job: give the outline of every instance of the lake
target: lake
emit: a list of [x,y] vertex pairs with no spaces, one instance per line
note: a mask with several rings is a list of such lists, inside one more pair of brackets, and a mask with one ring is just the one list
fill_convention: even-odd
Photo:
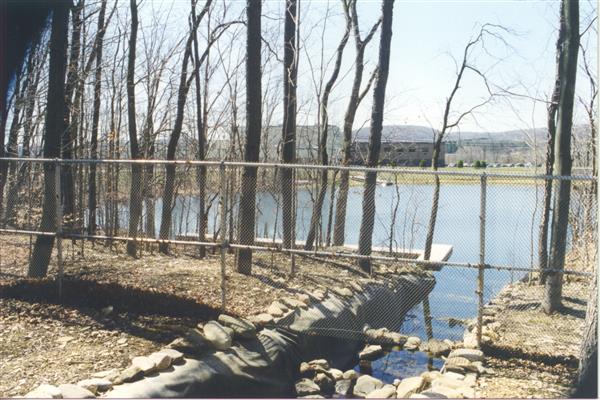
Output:
[[[498,184],[487,186],[486,231],[486,262],[490,264],[510,265],[528,268],[535,264],[537,247],[537,233],[542,195],[542,188],[531,185],[510,185]],[[397,186],[378,186],[376,190],[376,213],[373,237],[373,246],[390,246],[390,223],[393,210],[399,199],[392,247],[422,249],[424,245],[430,211],[433,187],[429,185],[410,184]],[[452,261],[479,264],[479,238],[480,186],[472,184],[447,184],[441,186],[438,216],[433,243],[453,245]],[[463,326],[448,327],[447,318],[471,318],[476,315],[477,299],[475,294],[477,270],[447,266],[435,273],[436,285],[430,295],[431,312],[434,337],[456,339],[462,337]],[[257,193],[257,236],[281,237],[281,209],[277,205],[280,200],[278,194]],[[179,196],[173,209],[172,226],[172,237],[182,234],[196,235],[198,198],[191,196]],[[351,187],[349,191],[346,224],[346,244],[358,244],[362,205],[362,187]],[[298,191],[297,225],[296,236],[297,240],[304,240],[308,231],[312,209],[311,193],[306,188]],[[485,274],[485,285],[484,296],[486,301],[493,297],[499,290],[512,280],[521,278],[524,274],[505,271],[488,270]],[[408,315],[401,330],[405,333],[426,338],[424,327],[422,306],[418,305]],[[218,227],[218,199],[216,197],[208,215],[208,232],[214,232],[214,226]],[[156,231],[159,231],[162,202],[158,198],[155,203]],[[323,232],[326,232],[329,207],[329,193],[323,207]],[[121,226],[126,226],[128,210],[126,203],[120,207]]]

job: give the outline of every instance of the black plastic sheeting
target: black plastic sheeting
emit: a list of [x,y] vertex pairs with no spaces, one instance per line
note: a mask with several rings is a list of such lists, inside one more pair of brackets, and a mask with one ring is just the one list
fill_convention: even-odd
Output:
[[435,285],[435,279],[431,276],[399,275],[390,286],[374,283],[366,287],[364,291],[349,298],[331,294],[324,300],[306,309],[298,309],[278,322],[274,329],[263,329],[255,339],[243,340],[224,352],[207,353],[201,360],[186,358],[184,363],[133,383],[118,386],[106,396],[113,398],[236,397],[295,397],[294,382],[298,379],[300,362],[324,357],[333,366],[343,370],[354,366],[358,360],[357,354],[363,345],[362,330],[367,323],[371,328],[387,327],[391,330],[399,330],[406,313],[428,295]]

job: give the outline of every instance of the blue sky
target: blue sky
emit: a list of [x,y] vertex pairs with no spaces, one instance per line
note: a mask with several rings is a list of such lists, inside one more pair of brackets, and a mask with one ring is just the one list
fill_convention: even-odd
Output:
[[[394,9],[391,67],[387,90],[385,124],[408,124],[440,126],[445,100],[454,84],[455,72],[454,56],[459,62],[465,44],[476,34],[483,23],[499,24],[514,32],[501,34],[509,46],[490,38],[486,42],[487,55],[480,47],[473,50],[471,63],[487,73],[490,82],[496,86],[541,99],[546,99],[552,88],[554,76],[555,43],[557,32],[559,2],[550,0],[460,1],[403,1],[397,0]],[[299,123],[316,123],[316,108],[314,83],[322,53],[326,64],[333,54],[343,31],[344,21],[339,0],[300,0],[301,36],[305,49],[300,56],[299,87]],[[460,130],[495,131],[544,127],[546,117],[545,103],[522,98],[518,99],[500,99],[490,106],[480,109],[474,118],[464,119]],[[353,44],[351,39],[346,49],[340,79],[331,94],[330,121],[341,126],[352,79]],[[453,109],[454,113],[459,113],[482,101],[486,95],[482,81],[471,73],[466,76],[457,95]],[[177,22],[189,12],[189,1],[144,0],[141,9],[142,24],[151,9],[167,9],[173,6],[168,29],[173,34],[187,26]],[[263,8],[263,33],[268,30],[281,31],[284,0],[267,0]],[[358,7],[361,30],[366,31],[379,16],[381,4],[379,0],[359,0]],[[582,30],[596,14],[596,2],[583,0],[581,4],[581,22]],[[597,35],[593,32],[583,37],[595,72],[597,59]],[[371,98],[370,92],[359,110],[355,128],[368,123]],[[367,51],[368,63],[365,79],[377,60],[378,37],[376,35]],[[232,15],[243,15],[244,0],[227,2]],[[587,81],[579,75],[577,92],[585,99],[588,95]],[[583,113],[580,108],[575,115],[576,123],[586,123]],[[275,91],[279,84],[264,78],[263,87],[273,83]],[[272,78],[280,69],[280,65],[274,62]],[[244,55],[242,41],[235,53]],[[280,110],[276,110],[274,119],[281,118]],[[239,99],[239,108],[243,110],[243,98]],[[324,68],[326,78],[331,70]],[[327,15],[327,26],[322,27]],[[278,39],[277,33],[270,36]]]

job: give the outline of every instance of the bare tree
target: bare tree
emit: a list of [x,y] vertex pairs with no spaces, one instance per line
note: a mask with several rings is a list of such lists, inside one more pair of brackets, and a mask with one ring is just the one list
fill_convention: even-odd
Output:
[[[95,73],[92,126],[90,145],[90,159],[97,159],[97,147],[100,111],[100,106],[102,71],[102,66],[103,40],[106,29],[104,20],[105,16],[107,1],[102,0],[98,18],[98,31],[97,35],[99,38],[97,43],[96,69]],[[89,168],[88,205],[89,210],[88,227],[88,234],[95,235],[96,231],[96,211],[97,205],[96,190],[97,186],[96,177],[96,164],[92,163]]]
[[[547,130],[548,128],[546,150],[545,175],[553,175],[554,152],[556,129],[556,118],[560,93],[560,72],[561,60],[563,56],[561,49],[565,40],[565,32],[564,25],[561,21],[556,45],[556,55],[555,60],[556,68],[554,85],[551,97],[547,107]],[[552,198],[552,189],[553,181],[548,178],[544,183],[543,206],[539,229],[538,258],[538,267],[540,271],[540,283],[545,283],[546,277],[545,271],[548,267],[548,229],[550,221],[550,213]],[[561,16],[564,3],[561,3]]]
[[[432,155],[431,166],[433,171],[437,171],[439,158],[443,141],[449,131],[458,126],[464,118],[473,114],[478,108],[482,107],[490,102],[494,95],[491,90],[486,77],[479,69],[470,62],[470,57],[471,51],[475,45],[483,42],[486,35],[490,35],[499,38],[499,34],[493,29],[506,31],[498,25],[484,24],[476,37],[468,42],[463,51],[463,55],[462,60],[457,72],[455,81],[449,96],[446,101],[443,116],[441,129],[438,132],[434,131],[434,143]],[[453,101],[461,85],[464,75],[468,71],[472,72],[477,76],[481,77],[488,91],[488,97],[480,103],[461,113],[452,121],[450,121]],[[440,180],[438,175],[434,175],[434,186],[431,211],[426,238],[424,253],[424,259],[429,261],[430,257],[437,217],[439,201],[440,187]]]
[[[351,0],[344,4],[344,10],[346,18],[350,18],[352,26],[353,35],[355,46],[355,58],[354,62],[355,72],[350,97],[344,118],[343,133],[342,156],[342,165],[347,166],[351,163],[352,155],[351,151],[353,126],[356,112],[362,100],[367,93],[376,75],[376,68],[373,72],[365,88],[361,91],[362,80],[364,68],[364,53],[367,45],[373,37],[381,22],[381,18],[378,19],[364,39],[361,39],[357,12],[356,7],[356,0]],[[336,203],[336,213],[335,217],[333,241],[334,246],[343,246],[345,239],[345,227],[346,211],[349,183],[349,171],[341,171],[339,193]]]
[[[135,88],[135,73],[136,53],[138,26],[139,22],[138,17],[137,0],[130,0],[131,24],[131,29],[128,46],[127,85],[128,132],[129,136],[130,152],[130,157],[135,160],[141,158],[141,154],[138,143],[136,119]],[[131,181],[130,192],[129,221],[128,238],[135,238],[137,235],[138,225],[142,210],[142,198],[141,187],[142,179],[141,172],[142,170],[141,165],[135,163],[131,165]],[[137,245],[134,239],[127,242],[127,252],[130,256],[135,257],[137,253]]]
[[[373,93],[373,103],[371,117],[371,125],[369,143],[369,149],[367,161],[367,167],[376,167],[379,160],[386,88],[389,69],[390,50],[392,34],[393,0],[382,0],[381,30],[378,61],[378,71]],[[362,206],[362,216],[359,237],[359,255],[369,256],[371,252],[375,213],[375,195],[377,172],[368,170],[365,174],[364,192]],[[371,272],[371,260],[367,258],[359,259],[359,265],[364,272]]]
[[[178,143],[182,128],[184,115],[184,109],[191,81],[196,76],[193,74],[188,78],[187,68],[189,61],[192,56],[192,48],[194,33],[197,29],[201,20],[211,6],[212,0],[207,0],[199,16],[195,17],[195,7],[197,0],[192,0],[192,19],[190,23],[191,30],[186,42],[181,69],[180,79],[177,102],[177,108],[175,120],[168,144],[167,155],[167,160],[174,160]],[[166,167],[165,185],[163,195],[163,200],[161,224],[159,234],[161,239],[168,239],[171,225],[172,205],[174,195],[175,177],[175,172],[176,166],[169,163]],[[159,243],[159,250],[163,253],[168,253],[169,245],[165,242]]]
[[[60,146],[61,134],[66,128],[64,119],[65,97],[65,74],[67,61],[68,25],[69,2],[64,0],[54,2],[53,7],[50,47],[50,63],[49,80],[44,137],[44,156],[48,158],[55,158],[60,156]],[[44,199],[42,217],[39,230],[46,232],[54,232],[56,227],[56,191],[60,189],[55,187],[54,183],[55,165],[47,163],[44,166]],[[54,242],[54,236],[41,235],[37,237],[30,263],[28,273],[28,277],[42,277],[46,275]]]
[[[560,92],[557,114],[557,126],[555,144],[555,157],[553,171],[560,176],[569,176],[571,172],[571,137],[578,52],[580,39],[579,32],[579,0],[564,1],[561,8],[561,27],[564,23],[564,30],[565,40],[561,49],[559,72]],[[549,261],[552,271],[548,270],[545,285],[545,293],[542,305],[545,312],[549,314],[559,309],[562,303],[562,282],[565,257],[569,212],[571,184],[570,180],[560,180],[554,186],[554,194]]]
[[[246,95],[246,139],[243,159],[247,162],[255,162],[259,161],[262,116],[261,111],[262,95],[261,80],[262,82],[261,65],[261,0],[247,0],[246,10],[247,18]],[[238,225],[239,237],[239,243],[243,245],[252,245],[254,241],[256,182],[257,172],[255,167],[244,167],[242,176]],[[252,252],[248,249],[239,249],[237,256],[237,271],[248,276],[252,271]]]
[[[342,62],[343,53],[349,38],[351,27],[351,17],[346,12],[346,24],[344,33],[336,50],[336,58],[333,70],[331,75],[325,86],[320,103],[320,114],[321,120],[319,126],[320,130],[319,135],[320,139],[319,148],[319,157],[321,165],[328,165],[328,154],[327,150],[329,122],[328,107],[329,96],[334,85],[338,78]],[[308,234],[305,245],[305,250],[311,250],[313,246],[318,228],[321,223],[322,209],[325,196],[327,191],[328,177],[328,170],[324,169],[321,172],[320,185],[316,201],[314,205]],[[345,9],[347,7],[346,1],[342,0]]]
[[[297,94],[296,95],[298,66],[297,31],[297,0],[286,0],[284,30],[284,68],[283,72],[284,78],[284,110],[282,140],[282,163],[294,163],[296,159],[296,128]],[[283,248],[291,248],[296,244],[293,243],[295,224],[293,201],[294,197],[293,170],[289,168],[283,168],[280,173],[281,179],[282,202]]]

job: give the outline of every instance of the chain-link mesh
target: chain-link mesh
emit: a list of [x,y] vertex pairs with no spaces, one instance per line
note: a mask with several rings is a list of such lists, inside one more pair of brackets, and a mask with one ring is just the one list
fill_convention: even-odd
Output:
[[[481,341],[503,347],[525,342],[533,334],[548,337],[547,345],[531,351],[550,354],[555,348],[554,337],[565,337],[565,354],[574,353],[579,343],[590,277],[597,255],[597,202],[594,179],[587,177],[545,177],[528,174],[486,173],[475,170],[433,172],[429,170],[345,168],[274,164],[248,164],[228,162],[88,161],[8,160],[2,200],[0,277],[4,281],[31,275],[40,232],[58,236],[64,253],[61,261],[66,276],[144,286],[188,297],[217,309],[242,315],[261,315],[269,321],[293,330],[347,338],[362,338],[380,334],[379,327],[408,336],[457,340],[478,335],[477,316],[482,317]],[[567,248],[563,274],[563,305],[571,318],[551,328],[541,309],[544,292],[539,257],[550,252],[554,203],[545,216],[546,183],[571,182]],[[57,257],[51,256],[49,275],[57,274]],[[321,300],[323,307],[306,308],[301,304]],[[60,184],[60,209],[56,208],[55,184]],[[542,250],[544,230],[548,249]],[[501,306],[513,312],[498,313]]]

